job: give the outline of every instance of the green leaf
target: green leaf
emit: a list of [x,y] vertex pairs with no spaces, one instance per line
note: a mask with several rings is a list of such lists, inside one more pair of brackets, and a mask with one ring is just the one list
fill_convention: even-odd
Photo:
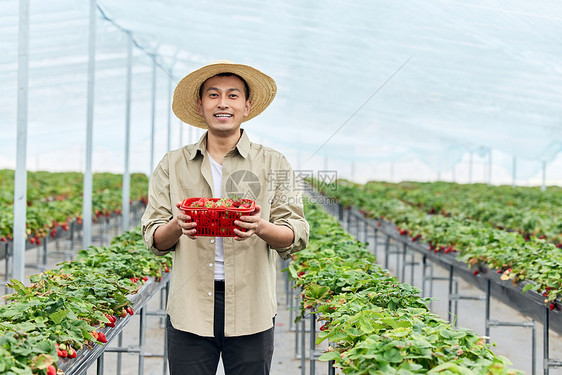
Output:
[[64,310],[60,310],[56,312],[49,315],[49,318],[56,324],[60,324],[63,320],[70,312],[70,310],[66,309]]
[[527,283],[529,284],[526,284],[523,288],[522,292],[524,293],[534,288],[536,285],[532,283]]
[[318,360],[323,361],[341,360],[341,356],[339,352],[334,350],[335,351],[326,352],[321,355],[318,359]]
[[400,363],[404,360],[399,350],[395,348],[389,348],[391,349],[385,352],[384,352],[383,356],[384,360],[390,363]]

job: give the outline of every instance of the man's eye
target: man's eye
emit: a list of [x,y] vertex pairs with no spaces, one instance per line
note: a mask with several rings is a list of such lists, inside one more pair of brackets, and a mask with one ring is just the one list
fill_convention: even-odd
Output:
[[215,93],[211,93],[210,92],[209,97],[216,97],[219,95]]
[[230,94],[230,97],[232,98],[236,98],[239,96],[236,94]]

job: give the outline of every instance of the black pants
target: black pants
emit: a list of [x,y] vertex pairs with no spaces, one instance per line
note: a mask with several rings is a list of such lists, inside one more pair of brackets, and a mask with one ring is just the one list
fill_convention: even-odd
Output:
[[215,375],[221,352],[226,375],[267,375],[270,371],[274,345],[274,328],[252,335],[233,337],[224,337],[224,292],[215,292],[214,325],[214,337],[204,337],[175,329],[171,324],[169,315],[167,319],[168,361],[171,375]]

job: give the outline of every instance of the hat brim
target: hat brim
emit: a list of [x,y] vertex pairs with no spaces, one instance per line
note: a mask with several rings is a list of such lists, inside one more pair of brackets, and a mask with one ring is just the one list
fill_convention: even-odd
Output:
[[255,117],[264,111],[274,99],[277,91],[277,87],[275,82],[272,78],[251,66],[222,61],[207,65],[185,76],[178,84],[174,92],[172,107],[174,114],[182,121],[190,125],[205,129],[208,128],[204,118],[198,111],[197,102],[201,85],[208,79],[221,73],[232,73],[238,75],[244,79],[248,85],[250,92],[249,99],[251,103],[249,114],[244,118],[243,122],[247,121]]

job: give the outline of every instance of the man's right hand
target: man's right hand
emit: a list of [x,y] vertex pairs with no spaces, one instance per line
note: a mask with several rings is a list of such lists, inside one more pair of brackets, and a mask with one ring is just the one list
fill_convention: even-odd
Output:
[[181,230],[182,234],[187,236],[191,239],[196,239],[197,237],[195,236],[196,232],[196,222],[192,221],[190,216],[186,215],[181,211],[180,206],[182,202],[177,202],[176,205],[179,211],[176,217],[177,223]]
[[[182,235],[186,235],[191,239],[196,239],[196,223],[191,221],[191,217],[184,214],[180,209],[178,214],[170,221],[164,225],[159,226],[154,233],[154,246],[158,249],[164,251],[168,250],[175,246]],[[181,202],[175,203],[179,210]]]

